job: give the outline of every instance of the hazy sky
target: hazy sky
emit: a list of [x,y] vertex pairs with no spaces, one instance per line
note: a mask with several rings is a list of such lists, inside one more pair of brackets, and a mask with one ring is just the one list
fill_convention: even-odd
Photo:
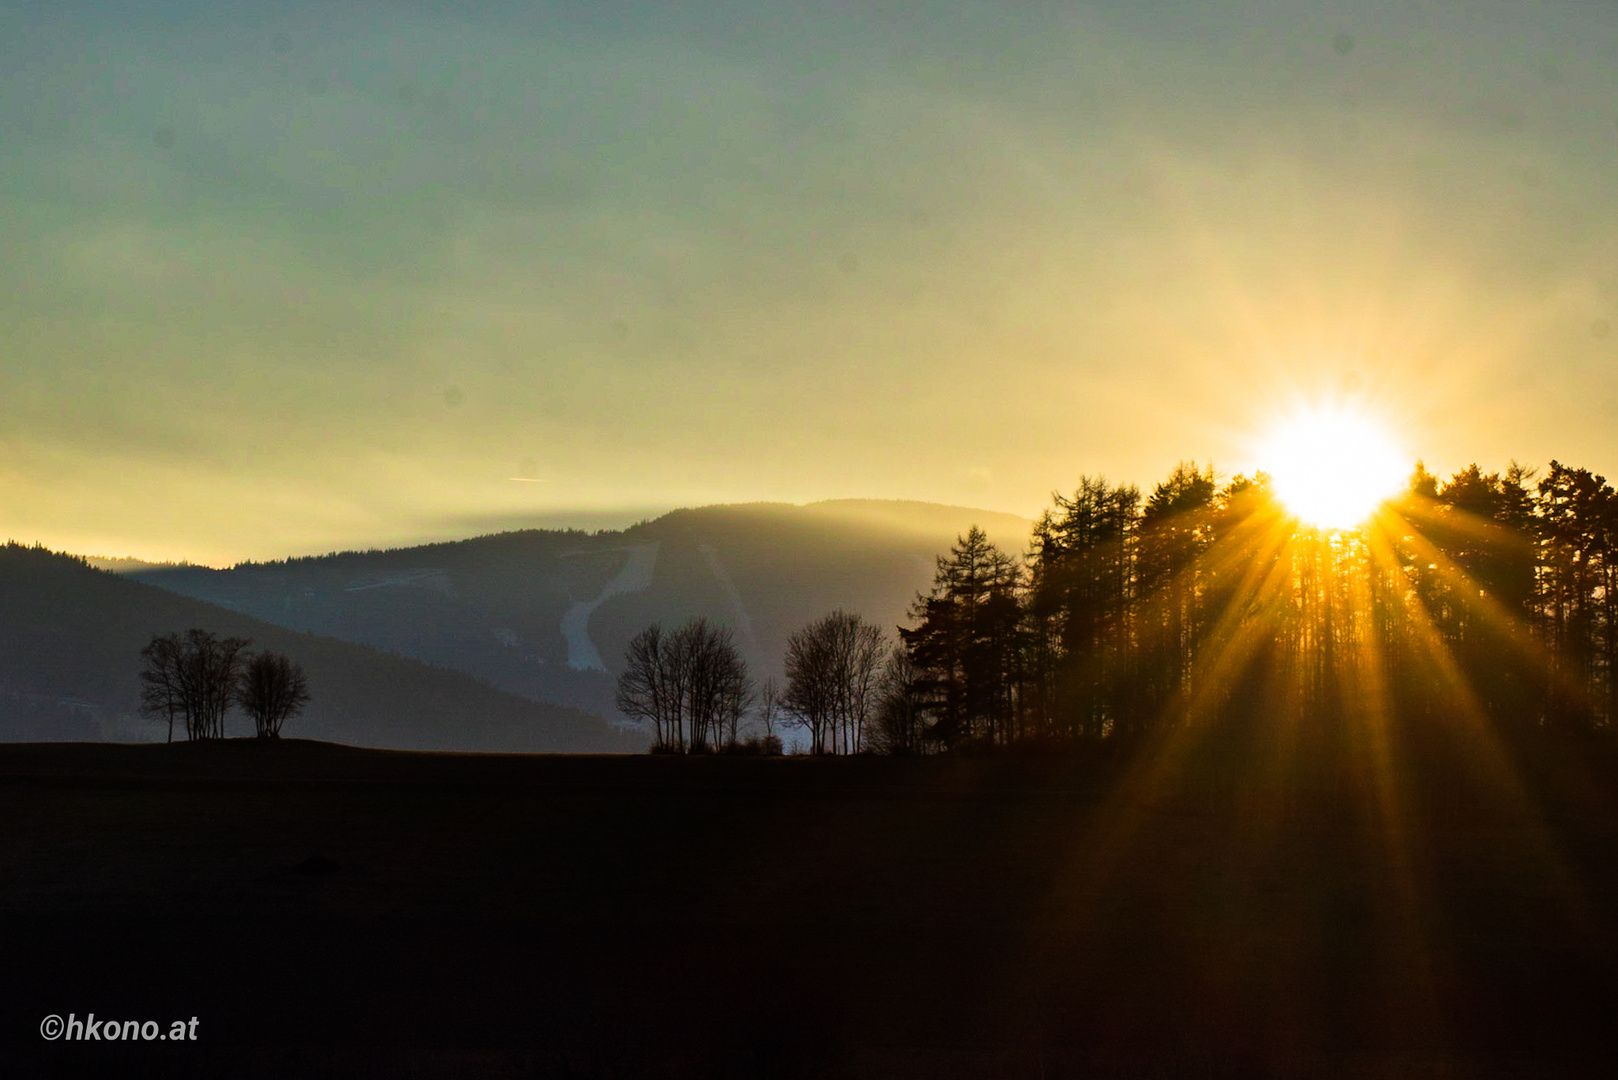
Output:
[[1033,514],[1085,472],[1149,485],[1183,457],[1242,470],[1265,426],[1299,400],[1362,399],[1438,470],[1562,459],[1618,473],[1618,7],[1605,3],[904,2],[245,3],[69,1],[0,6],[0,535],[83,551],[220,561],[465,534],[523,520],[720,501],[857,496],[928,499]]

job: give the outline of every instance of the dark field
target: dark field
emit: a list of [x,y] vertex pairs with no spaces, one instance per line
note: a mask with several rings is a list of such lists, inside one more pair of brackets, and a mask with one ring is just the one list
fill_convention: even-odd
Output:
[[[313,743],[148,746],[14,745],[0,747],[0,930],[5,965],[0,1075],[780,1077],[1341,1076],[1604,1076],[1618,1071],[1618,765],[1604,748],[1533,740],[1504,756],[1405,743],[1340,748],[1331,770],[1297,766],[1326,752],[1230,739],[1118,758],[850,760],[466,756],[366,751]],[[195,1043],[46,1043],[38,1033],[43,1016],[200,1020]]]

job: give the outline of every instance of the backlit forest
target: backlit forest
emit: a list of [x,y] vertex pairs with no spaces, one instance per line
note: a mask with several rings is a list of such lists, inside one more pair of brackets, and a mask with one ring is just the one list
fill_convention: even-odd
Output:
[[1497,474],[1471,466],[1442,481],[1418,464],[1407,488],[1355,529],[1320,530],[1301,523],[1274,497],[1266,475],[1219,482],[1211,469],[1184,463],[1149,491],[1087,477],[1040,516],[1025,556],[1002,551],[975,529],[939,560],[935,588],[916,603],[913,628],[900,630],[909,677],[889,687],[873,741],[896,751],[1045,740],[1117,739],[1216,718],[1322,725],[1360,721],[1373,726],[1431,718],[1532,727],[1605,729],[1616,713],[1618,645],[1618,499],[1603,477],[1553,461],[1543,474],[1515,465]]

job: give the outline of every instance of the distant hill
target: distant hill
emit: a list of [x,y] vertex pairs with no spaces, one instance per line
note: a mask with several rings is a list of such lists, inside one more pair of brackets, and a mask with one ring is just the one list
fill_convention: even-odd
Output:
[[167,561],[154,562],[126,556],[115,557],[91,555],[80,555],[84,562],[97,569],[106,570],[121,574],[133,574],[139,572],[194,568],[197,564]]
[[527,530],[389,551],[354,552],[213,570],[195,567],[141,569],[130,577],[284,626],[365,644],[473,674],[491,684],[535,700],[564,703],[605,716],[613,715],[613,685],[628,638],[655,620],[671,626],[699,613],[733,626],[755,675],[778,675],[787,635],[807,622],[838,607],[859,613],[889,630],[902,622],[917,593],[931,587],[937,557],[974,523],[1009,552],[1025,549],[1032,522],[1009,514],[907,501],[839,500],[802,506],[769,502],[678,510],[618,532]]
[[[383,653],[366,646],[297,632],[95,568],[77,558],[11,544],[0,548],[0,740],[151,739],[164,730],[138,716],[139,651],[153,635],[195,627],[250,638],[255,647],[285,653],[301,663],[308,675],[313,698],[306,713],[287,724],[287,734],[371,746],[416,749],[604,752],[640,750],[646,739],[608,726],[597,716],[500,692],[466,674]],[[248,721],[236,714],[227,723],[227,734],[250,734]]]

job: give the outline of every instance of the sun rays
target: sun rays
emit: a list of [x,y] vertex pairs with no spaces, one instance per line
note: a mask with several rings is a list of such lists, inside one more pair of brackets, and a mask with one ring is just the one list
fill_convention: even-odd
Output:
[[[1167,712],[1150,752],[1139,754],[1042,902],[1052,918],[1100,917],[1110,897],[1126,889],[1167,815],[1194,804],[1227,807],[1227,826],[1209,833],[1210,858],[1257,883],[1319,850],[1358,860],[1366,876],[1320,885],[1323,895],[1377,923],[1388,953],[1378,961],[1399,975],[1412,1029],[1443,1024],[1454,948],[1445,893],[1426,838],[1460,807],[1482,806],[1517,824],[1524,851],[1561,917],[1581,926],[1598,924],[1574,860],[1545,822],[1513,754],[1508,729],[1517,718],[1488,657],[1528,680],[1553,679],[1553,661],[1486,572],[1475,574],[1444,550],[1457,535],[1481,550],[1511,550],[1494,521],[1416,493],[1396,493],[1352,528],[1316,528],[1261,483],[1234,497],[1226,490],[1223,510],[1246,501],[1214,529],[1216,539],[1180,573],[1209,606],[1176,704]],[[1240,981],[1253,958],[1239,945],[1214,936],[1203,959],[1211,980]],[[1313,963],[1302,942],[1263,963]],[[1351,879],[1362,887],[1352,893],[1330,890]],[[1141,622],[1162,623],[1161,611],[1147,609]]]

